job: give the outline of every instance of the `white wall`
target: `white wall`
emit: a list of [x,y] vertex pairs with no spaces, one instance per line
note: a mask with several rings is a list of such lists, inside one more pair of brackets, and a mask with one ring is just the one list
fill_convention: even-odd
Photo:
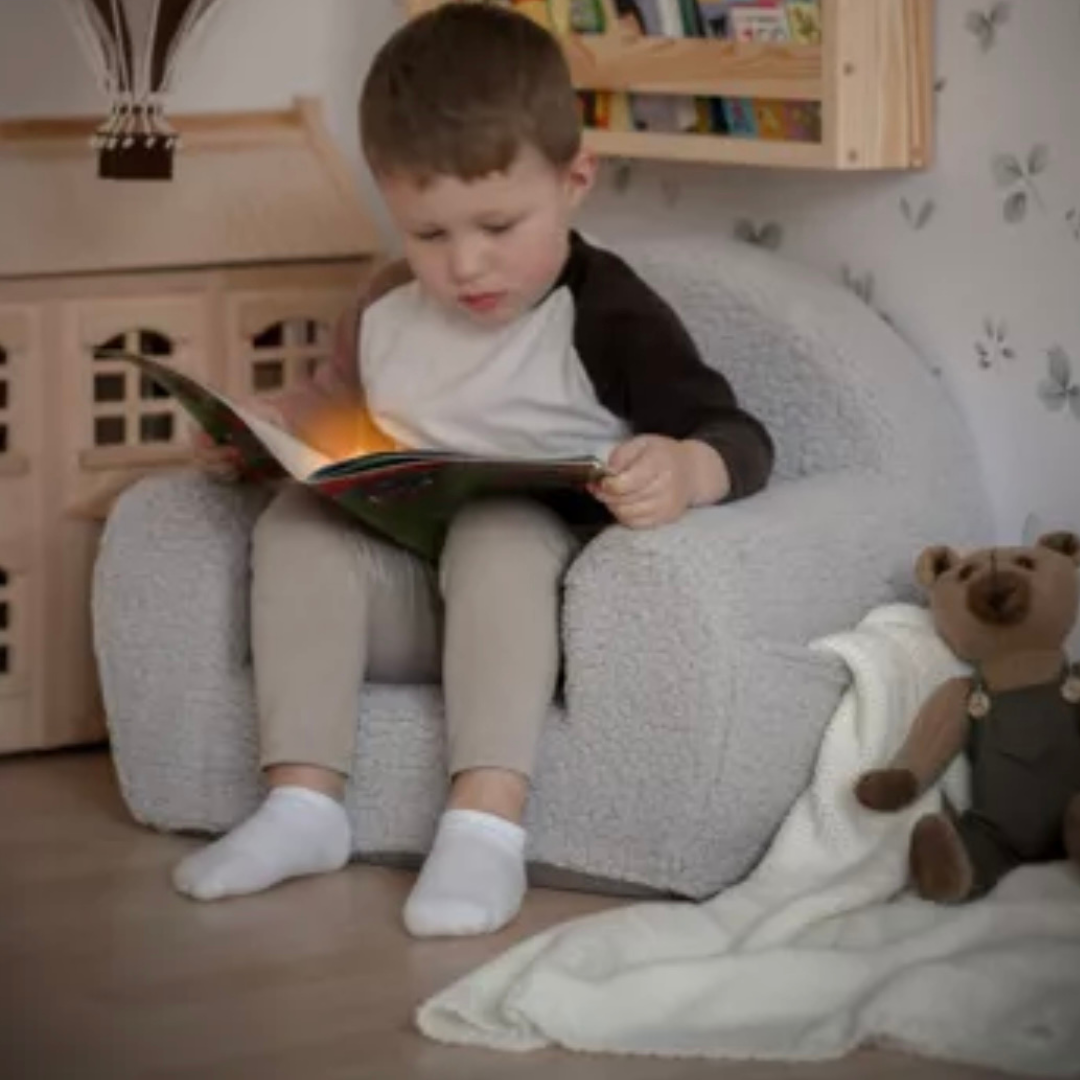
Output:
[[[1080,411],[1047,409],[1037,390],[1049,373],[1048,352],[1057,346],[1071,359],[1073,386],[1080,386],[1080,14],[1080,0],[1016,0],[986,49],[967,26],[972,12],[989,10],[989,0],[939,0],[939,161],[927,173],[861,176],[811,175],[709,167],[635,165],[623,186],[610,168],[584,223],[604,235],[685,229],[730,234],[741,218],[782,227],[781,253],[820,265],[839,279],[846,264],[857,279],[873,279],[872,300],[941,372],[944,385],[960,399],[980,446],[1003,540],[1018,540],[1025,527],[1080,527]],[[317,94],[325,99],[327,119],[376,207],[369,179],[357,157],[354,102],[370,57],[400,19],[397,0],[222,0],[220,11],[194,47],[178,82],[175,111],[284,105],[297,93]],[[0,115],[41,115],[99,110],[101,102],[63,14],[63,0],[0,0]],[[1047,147],[1046,167],[1006,188],[996,182],[992,163],[998,154],[1012,154],[1025,165],[1037,145]],[[996,355],[986,368],[977,358],[986,320],[1005,325],[1010,356]],[[1022,190],[1027,200],[1023,221],[1008,223],[1002,211],[1009,195]],[[934,211],[921,229],[909,226],[902,211],[903,199],[916,209],[931,201]]]

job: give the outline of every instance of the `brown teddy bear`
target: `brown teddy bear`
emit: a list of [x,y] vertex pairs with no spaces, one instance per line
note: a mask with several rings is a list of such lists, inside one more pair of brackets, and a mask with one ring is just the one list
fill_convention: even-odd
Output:
[[859,803],[875,811],[894,811],[908,806],[935,782],[958,753],[966,752],[971,764],[971,807],[960,816],[951,811],[924,816],[912,832],[909,857],[912,876],[919,896],[942,903],[957,903],[985,895],[1009,871],[1023,863],[1069,858],[1080,865],[1080,664],[1070,667],[1063,649],[1080,607],[1080,538],[1068,532],[1045,536],[1033,547],[980,550],[964,557],[943,546],[925,551],[917,562],[917,577],[928,593],[936,630],[958,658],[972,664],[973,676],[954,678],[939,686],[921,708],[905,742],[887,768],[864,773],[855,787]]

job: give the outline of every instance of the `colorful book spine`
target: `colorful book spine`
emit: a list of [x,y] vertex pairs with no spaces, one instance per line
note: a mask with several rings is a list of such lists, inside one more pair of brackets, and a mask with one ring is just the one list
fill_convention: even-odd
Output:
[[[557,0],[548,0],[552,21],[556,28],[565,27],[568,32],[582,35],[603,34],[614,30],[613,20],[622,21],[618,5],[600,0],[566,0],[565,4]],[[579,93],[584,125],[598,130],[619,131],[633,130],[635,126],[630,95],[622,91],[592,90]]]
[[[820,0],[546,0],[509,0],[516,6],[560,33],[619,33],[625,40],[636,36],[673,38],[700,37],[741,42],[819,44],[823,41]],[[609,130],[635,129],[645,131],[726,134],[736,137],[807,142],[821,141],[821,114],[820,103],[769,99],[702,97],[657,94],[590,91],[579,94],[585,124]]]
[[[731,41],[779,43],[796,42],[802,44],[821,43],[820,3],[815,0],[729,0],[726,6],[726,31]],[[726,102],[725,110],[733,135],[773,140],[815,142],[821,139],[820,103],[761,99]]]
[[739,42],[753,42],[776,43],[790,41],[790,35],[787,14],[784,8],[757,4],[737,4],[732,7],[730,15],[730,26],[732,39]]
[[786,7],[788,19],[790,39],[797,44],[821,44],[823,39],[820,6],[817,0],[788,0]]

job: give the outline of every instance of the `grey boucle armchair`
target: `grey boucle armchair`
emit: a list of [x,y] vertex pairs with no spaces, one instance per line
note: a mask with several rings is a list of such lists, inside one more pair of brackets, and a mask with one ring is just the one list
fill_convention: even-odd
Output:
[[[809,776],[820,735],[845,686],[846,672],[806,645],[815,638],[851,626],[876,604],[905,598],[914,556],[925,543],[985,541],[987,520],[979,473],[968,438],[944,388],[903,340],[855,296],[815,273],[745,245],[674,237],[621,252],[677,307],[708,360],[722,366],[745,404],[768,424],[778,444],[778,471],[766,492],[737,504],[694,511],[678,524],[646,533],[611,527],[585,550],[568,575],[564,611],[565,703],[552,706],[529,807],[530,857],[535,878],[704,898],[747,872]],[[135,819],[159,829],[222,831],[251,811],[260,797],[248,637],[248,549],[250,532],[267,496],[260,489],[223,487],[188,472],[145,479],[121,496],[108,522],[96,569],[93,624],[113,751],[124,797]],[[416,859],[430,841],[445,789],[439,688],[371,685],[358,698],[359,750],[347,800],[359,858]]]

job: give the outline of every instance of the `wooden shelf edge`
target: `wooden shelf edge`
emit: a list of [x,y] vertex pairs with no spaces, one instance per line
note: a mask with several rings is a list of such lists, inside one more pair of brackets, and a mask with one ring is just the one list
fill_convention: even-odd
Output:
[[192,450],[188,447],[164,446],[158,447],[151,446],[129,447],[106,447],[84,450],[79,455],[79,466],[88,471],[104,471],[158,467],[178,466],[190,463],[192,459]]
[[580,89],[638,93],[817,101],[824,97],[823,49],[814,45],[746,43],[694,38],[646,38],[628,39],[613,35],[576,35],[561,39],[575,85]]
[[625,131],[607,131],[590,129],[585,132],[585,145],[601,156],[665,160],[673,161],[804,169],[821,169],[835,167],[835,163],[821,144],[730,137],[720,135]]

